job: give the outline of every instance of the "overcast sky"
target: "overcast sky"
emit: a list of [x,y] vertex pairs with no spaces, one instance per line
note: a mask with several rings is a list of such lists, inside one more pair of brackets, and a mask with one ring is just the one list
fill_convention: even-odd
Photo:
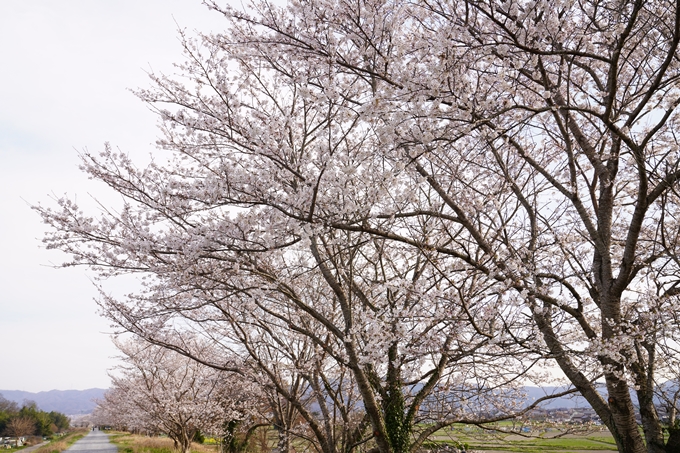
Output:
[[78,169],[78,150],[101,150],[105,141],[131,154],[144,155],[155,151],[153,144],[157,136],[156,117],[127,89],[147,86],[147,70],[172,72],[172,63],[181,61],[181,50],[177,37],[177,26],[191,30],[209,31],[222,29],[223,19],[195,0],[0,0],[0,200],[2,204],[0,212],[0,389],[33,391],[80,389],[110,386],[106,371],[115,364],[115,351],[110,342],[108,321],[98,316],[94,289],[84,269],[55,269],[49,266],[63,258],[58,252],[42,249],[40,240],[45,228],[28,204],[49,204],[50,194],[77,194],[80,200],[91,194],[106,197],[105,189],[88,180]]

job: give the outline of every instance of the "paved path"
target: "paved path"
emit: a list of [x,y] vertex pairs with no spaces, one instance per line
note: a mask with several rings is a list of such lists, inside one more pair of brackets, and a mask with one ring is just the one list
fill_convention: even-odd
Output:
[[49,441],[46,441],[41,443],[30,447],[25,448],[20,451],[23,453],[29,453],[49,443]]
[[66,451],[70,452],[85,453],[117,453],[117,447],[109,442],[108,435],[98,430],[96,431],[90,431],[89,434],[76,442]]

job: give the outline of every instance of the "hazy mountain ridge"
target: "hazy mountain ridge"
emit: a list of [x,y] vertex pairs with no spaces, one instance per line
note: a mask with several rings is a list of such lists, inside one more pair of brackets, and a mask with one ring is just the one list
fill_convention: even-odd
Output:
[[[539,407],[546,409],[551,409],[564,408],[568,409],[590,407],[590,406],[586,399],[577,393],[570,396],[556,398],[543,402]],[[541,387],[527,386],[522,388],[527,397],[526,403],[530,404],[536,400],[548,395],[561,392],[566,388],[551,386]]]
[[[96,406],[95,399],[102,399],[107,389],[92,388],[84,390],[54,390],[35,393],[31,392],[14,390],[0,390],[0,394],[6,399],[17,402],[20,406],[26,400],[35,401],[40,409],[46,411],[56,411],[69,415],[90,414]],[[589,405],[582,396],[573,396],[569,398],[557,398],[541,405],[545,408],[562,408],[585,407]],[[545,395],[562,389],[554,387],[524,387],[529,403]]]
[[5,398],[11,401],[15,401],[20,405],[26,400],[35,401],[38,407],[45,412],[56,411],[67,415],[90,414],[96,406],[95,399],[102,399],[107,389],[92,388],[84,390],[55,390],[39,392],[35,393],[31,392],[16,390],[0,390],[0,394]]
[[[20,406],[26,400],[35,401],[40,409],[48,412],[55,411],[69,415],[90,414],[96,406],[95,399],[102,399],[107,389],[92,388],[84,390],[54,390],[35,393],[15,390],[0,390],[0,394],[6,399],[17,402]],[[563,397],[545,402],[540,406],[546,409],[563,408],[589,407],[587,402],[581,395],[573,395],[569,397]],[[528,404],[548,394],[559,392],[565,388],[548,386],[544,387],[534,387],[528,386],[523,388],[527,398],[526,403]],[[606,391],[602,392],[606,397]]]

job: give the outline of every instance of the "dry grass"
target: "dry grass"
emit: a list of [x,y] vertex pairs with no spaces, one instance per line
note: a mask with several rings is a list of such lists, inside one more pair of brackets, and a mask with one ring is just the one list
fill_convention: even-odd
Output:
[[[174,453],[174,448],[173,441],[166,437],[149,437],[141,435],[136,435],[125,433],[115,433],[110,436],[111,442],[117,445],[120,453]],[[217,453],[217,446],[204,445],[192,443],[191,453]]]
[[78,429],[58,439],[53,441],[46,445],[35,450],[33,453],[60,453],[70,447],[74,443],[81,438],[84,437],[87,432],[87,429]]

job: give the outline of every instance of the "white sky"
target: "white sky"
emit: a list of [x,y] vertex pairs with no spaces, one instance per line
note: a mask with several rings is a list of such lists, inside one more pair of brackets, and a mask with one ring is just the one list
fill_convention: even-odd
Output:
[[77,194],[80,198],[107,191],[86,178],[78,169],[77,152],[86,148],[92,151],[102,150],[105,140],[131,154],[145,155],[152,152],[157,133],[155,116],[127,89],[148,86],[146,70],[172,72],[172,63],[181,61],[181,50],[176,34],[177,27],[207,32],[221,29],[225,21],[219,14],[210,11],[197,0],[0,0],[0,362],[0,389],[33,391],[80,389],[110,386],[106,370],[115,364],[115,351],[106,332],[110,331],[107,321],[97,315],[94,289],[84,269],[54,269],[48,266],[61,260],[59,252],[42,250],[40,240],[45,228],[28,204],[49,204],[49,194]]

